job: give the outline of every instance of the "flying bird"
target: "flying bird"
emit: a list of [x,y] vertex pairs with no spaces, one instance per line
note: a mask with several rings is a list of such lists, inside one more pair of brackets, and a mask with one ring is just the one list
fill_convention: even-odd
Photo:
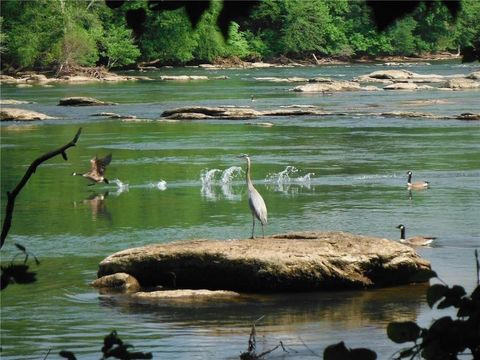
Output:
[[251,163],[250,158],[246,153],[238,157],[241,158],[245,158],[247,162],[246,182],[247,184],[249,195],[249,199],[248,201],[250,209],[252,213],[252,234],[251,238],[254,239],[255,218],[259,220],[261,224],[262,228],[262,236],[265,237],[264,232],[264,227],[267,223],[267,209],[264,200],[260,194],[255,188],[251,180]]
[[72,175],[75,176],[81,176],[86,178],[94,182],[88,185],[95,185],[95,183],[99,183],[104,182],[109,185],[108,179],[104,177],[104,175],[106,168],[110,163],[112,158],[112,154],[110,154],[101,159],[96,156],[90,160],[91,166],[90,172],[83,173],[79,173],[73,172]]
[[431,244],[436,238],[437,237],[429,237],[417,236],[406,239],[405,237],[405,233],[406,227],[402,224],[401,224],[396,227],[401,231],[400,240],[398,240],[402,243],[413,246],[427,246]]
[[407,188],[410,190],[421,190],[429,188],[429,182],[425,181],[415,182],[412,183],[412,171],[407,171],[408,178],[407,181]]

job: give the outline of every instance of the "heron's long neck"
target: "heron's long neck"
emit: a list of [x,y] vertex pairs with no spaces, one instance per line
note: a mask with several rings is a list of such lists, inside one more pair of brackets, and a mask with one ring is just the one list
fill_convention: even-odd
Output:
[[401,230],[400,239],[405,240],[405,229],[404,227],[399,230]]
[[411,183],[412,174],[410,174],[412,173],[408,174],[408,178],[407,183]]
[[251,179],[251,165],[250,160],[247,156],[246,161],[247,159],[247,164],[246,181],[247,185],[249,188],[253,187],[253,185]]

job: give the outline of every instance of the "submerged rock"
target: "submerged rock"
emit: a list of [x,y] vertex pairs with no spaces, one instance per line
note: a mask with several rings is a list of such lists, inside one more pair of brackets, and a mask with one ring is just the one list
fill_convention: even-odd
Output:
[[107,289],[113,291],[125,292],[129,293],[136,292],[140,290],[140,285],[135,277],[125,273],[115,273],[115,274],[104,276],[93,281],[91,285],[96,288]]
[[90,97],[70,97],[61,99],[60,100],[58,105],[63,106],[93,106],[112,105],[116,105],[116,103],[110,102],[106,102]]
[[54,119],[56,118],[41,113],[29,110],[20,109],[14,108],[4,108],[2,107],[0,111],[0,121],[26,121],[43,120]]
[[204,240],[187,241],[153,245],[129,249],[110,255],[99,264],[98,277],[120,272],[124,272],[136,277],[142,286],[171,286],[173,276],[176,289],[201,289],[258,292],[305,291],[311,290],[368,288],[427,281],[431,273],[429,262],[419,257],[412,248],[391,240],[339,232],[300,232],[273,236],[262,239],[251,239],[226,241]]
[[237,300],[241,295],[237,292],[222,290],[215,290],[215,291],[203,289],[191,290],[193,289],[184,289],[182,290],[161,290],[159,291],[137,292],[131,296],[136,299],[147,300],[159,300],[163,301],[174,300],[176,303],[181,302],[198,302],[216,300]]
[[14,105],[27,104],[31,104],[35,102],[21,100],[7,99],[0,99],[0,105]]

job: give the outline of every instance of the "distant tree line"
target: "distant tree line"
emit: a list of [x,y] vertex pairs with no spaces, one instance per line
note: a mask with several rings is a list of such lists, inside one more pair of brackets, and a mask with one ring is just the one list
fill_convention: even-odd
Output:
[[[446,51],[456,51],[460,47],[470,47],[480,40],[480,2],[476,0],[461,0],[461,8],[455,20],[441,1],[422,3],[417,8],[384,31],[377,31],[370,9],[364,2],[343,0],[264,0],[252,9],[249,16],[237,22],[231,22],[227,39],[223,37],[217,26],[217,18],[222,8],[222,1],[211,1],[209,8],[201,13],[201,19],[193,27],[184,7],[168,11],[153,11],[146,0],[135,0],[126,2],[120,7],[112,9],[102,0],[79,1],[75,0],[39,0],[35,1],[1,1],[0,35],[1,69],[14,71],[32,69],[62,69],[75,66],[92,66],[103,65],[109,68],[121,67],[136,63],[157,61],[158,64],[181,65],[189,63],[212,62],[222,58],[236,57],[243,60],[269,59],[284,56],[292,58],[311,58],[313,52],[318,56],[355,58],[391,55],[416,55]],[[133,32],[127,25],[125,13],[142,8],[145,15],[142,32]]]

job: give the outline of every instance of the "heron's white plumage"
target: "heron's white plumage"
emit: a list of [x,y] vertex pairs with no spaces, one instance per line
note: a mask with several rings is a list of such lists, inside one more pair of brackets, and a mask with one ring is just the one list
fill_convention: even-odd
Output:
[[264,227],[267,223],[268,216],[267,213],[267,208],[263,198],[260,194],[255,188],[251,180],[251,164],[249,156],[247,154],[243,154],[240,158],[245,158],[247,162],[246,181],[249,193],[249,198],[248,202],[252,213],[253,222],[252,220],[252,238],[254,238],[255,218],[259,220],[262,226],[262,234],[264,237]]

